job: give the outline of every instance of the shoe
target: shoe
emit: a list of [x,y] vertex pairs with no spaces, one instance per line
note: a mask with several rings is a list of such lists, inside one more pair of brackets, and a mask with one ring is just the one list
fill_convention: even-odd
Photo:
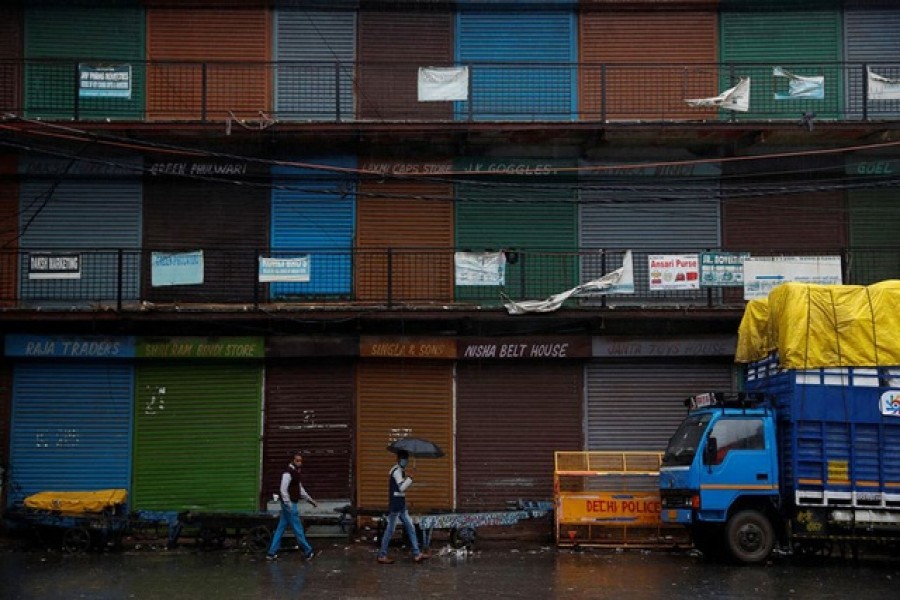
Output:
[[414,557],[414,563],[418,563],[422,562],[431,558],[431,554],[427,551],[424,551]]
[[276,554],[266,554],[265,559],[268,561],[275,561],[278,559],[278,555]]
[[318,553],[314,551],[311,551],[305,555],[304,558],[308,561],[312,561]]
[[380,564],[392,564],[396,561],[386,556],[379,556],[376,561]]

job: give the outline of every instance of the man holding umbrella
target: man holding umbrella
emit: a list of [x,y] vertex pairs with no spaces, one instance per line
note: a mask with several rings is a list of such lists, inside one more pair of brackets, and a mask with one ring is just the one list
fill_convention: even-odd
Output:
[[420,550],[414,526],[410,518],[406,505],[405,491],[412,485],[413,481],[406,473],[406,468],[408,464],[409,454],[406,450],[397,449],[397,463],[391,469],[389,473],[389,515],[377,559],[379,564],[391,564],[395,561],[388,557],[388,548],[394,532],[398,518],[401,520],[410,542],[415,562],[419,563],[430,558],[430,554]]

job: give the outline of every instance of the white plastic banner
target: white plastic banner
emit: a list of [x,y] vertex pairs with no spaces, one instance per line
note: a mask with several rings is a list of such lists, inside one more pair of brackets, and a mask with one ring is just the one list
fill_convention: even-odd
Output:
[[506,258],[504,252],[485,252],[481,253],[467,252],[456,252],[455,257],[455,283],[459,286],[505,286],[505,274]]
[[750,87],[751,81],[749,77],[742,77],[737,85],[723,92],[716,97],[696,99],[686,99],[685,102],[691,106],[700,107],[708,107],[713,106],[729,110],[744,112],[749,111]]
[[782,283],[791,282],[826,285],[842,284],[841,256],[783,256],[781,257],[747,257],[744,261],[744,300],[766,297],[773,288]]
[[560,308],[563,303],[571,297],[588,297],[616,293],[634,293],[632,252],[628,250],[623,259],[623,266],[599,278],[580,285],[542,300],[529,300],[517,302],[511,300],[506,294],[501,294],[505,307],[510,315],[519,315],[529,313],[543,313],[552,312]]
[[151,252],[151,283],[153,287],[184,285],[196,285],[204,283],[204,256],[202,250],[190,252],[173,253],[163,252]]
[[420,67],[418,73],[418,98],[419,102],[434,101],[464,101],[468,99],[468,67],[448,67],[444,68],[430,67]]
[[825,98],[824,83],[824,76],[802,76],[796,75],[780,67],[774,67],[773,72],[773,76],[787,78],[789,79],[788,94],[775,92],[774,96],[776,100],[795,99],[814,99],[821,100]]
[[892,79],[884,77],[874,73],[867,67],[868,79],[868,97],[872,100],[895,100],[900,99],[900,79]]

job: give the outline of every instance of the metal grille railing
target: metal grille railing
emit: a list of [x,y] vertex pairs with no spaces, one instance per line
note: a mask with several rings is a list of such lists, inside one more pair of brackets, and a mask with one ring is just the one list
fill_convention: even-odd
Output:
[[[26,249],[0,251],[0,309],[25,309],[136,310],[154,306],[223,305],[227,308],[273,306],[300,308],[307,306],[393,307],[500,308],[505,300],[540,300],[567,290],[621,267],[625,250],[519,250],[507,253],[505,279],[501,285],[456,285],[454,249],[301,249],[266,252],[243,248],[204,249],[202,263],[193,281],[160,281],[153,275],[150,249]],[[634,292],[569,299],[565,308],[598,310],[609,307],[666,308],[743,307],[742,287],[707,287],[680,291],[651,289],[647,255],[666,253],[659,250],[633,250]],[[841,256],[843,283],[865,285],[888,279],[900,278],[900,247],[844,248],[822,253]],[[303,277],[277,281],[260,281],[260,258],[300,258],[308,268]],[[35,257],[65,257],[76,268],[44,270],[35,266]],[[676,254],[692,253],[681,248]]]
[[[467,100],[428,103],[417,100],[418,64],[321,61],[242,62],[134,61],[54,59],[0,60],[0,113],[51,120],[218,121],[233,119],[261,128],[277,121],[298,122],[410,121],[415,122],[467,121],[745,121],[798,120],[804,113],[815,114],[817,119],[837,121],[890,120],[900,119],[900,100],[873,97],[868,82],[867,71],[894,80],[900,77],[900,63],[812,63],[608,64],[586,63],[465,63],[469,73]],[[749,109],[743,112],[688,106],[686,99],[713,98],[743,78],[751,78]],[[775,76],[776,67],[801,77],[823,76],[822,98],[791,96],[788,78]],[[81,81],[107,67],[119,78],[119,89],[89,87]]]

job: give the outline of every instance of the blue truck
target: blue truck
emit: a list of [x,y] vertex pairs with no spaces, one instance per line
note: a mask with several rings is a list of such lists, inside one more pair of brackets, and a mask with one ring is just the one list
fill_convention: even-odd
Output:
[[776,548],[789,552],[829,554],[836,547],[850,550],[854,556],[863,543],[897,544],[900,539],[900,367],[825,367],[805,369],[784,369],[776,354],[746,365],[742,392],[700,394],[687,400],[688,414],[668,443],[660,471],[661,517],[665,524],[681,524],[689,529],[695,547],[711,558],[725,556],[739,563],[765,563]]

